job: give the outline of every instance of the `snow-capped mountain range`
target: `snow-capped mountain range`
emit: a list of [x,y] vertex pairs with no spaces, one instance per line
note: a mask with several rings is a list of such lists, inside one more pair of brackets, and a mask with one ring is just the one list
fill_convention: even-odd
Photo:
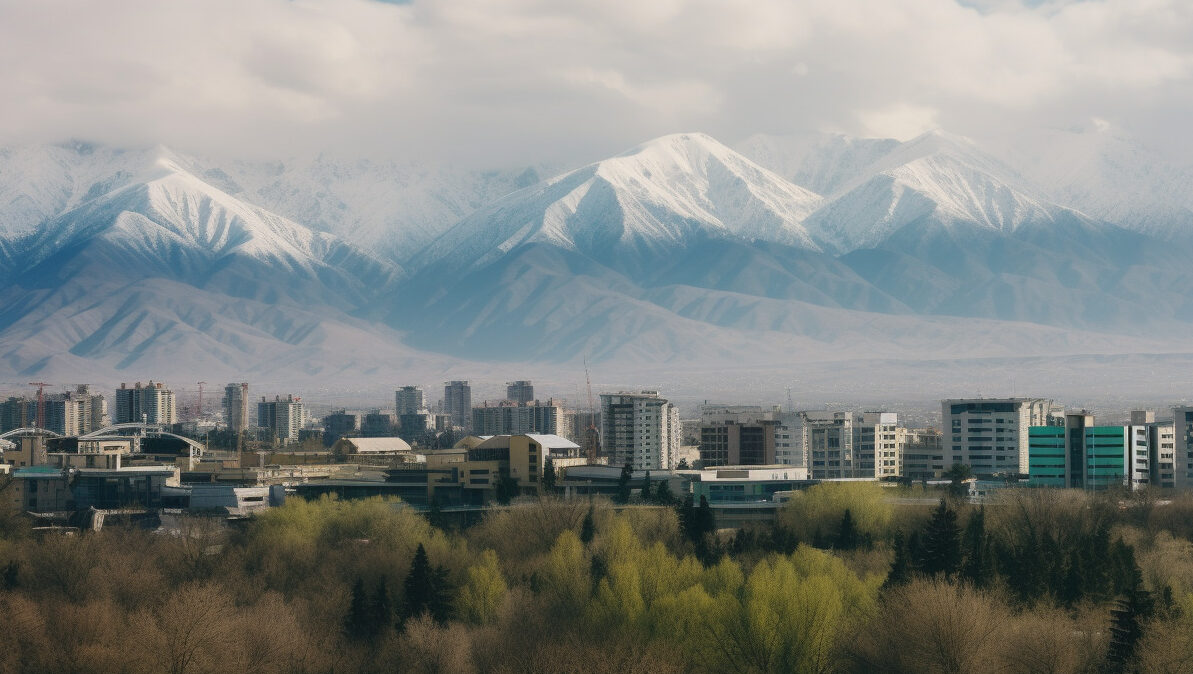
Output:
[[169,376],[216,370],[234,376],[287,373],[386,378],[398,367],[445,373],[455,364],[508,363],[573,364],[582,358],[616,367],[748,364],[780,367],[824,361],[1052,357],[1084,355],[1193,352],[1185,335],[1193,318],[1193,279],[1185,261],[1193,250],[1193,170],[1165,163],[1123,138],[1071,133],[1046,135],[1027,153],[991,153],[969,140],[934,131],[907,142],[822,135],[750,137],[733,149],[702,133],[668,135],[572,171],[540,166],[485,171],[329,158],[268,162],[217,162],[158,148],[123,150],[80,143],[0,149],[0,379],[94,371],[96,377]]

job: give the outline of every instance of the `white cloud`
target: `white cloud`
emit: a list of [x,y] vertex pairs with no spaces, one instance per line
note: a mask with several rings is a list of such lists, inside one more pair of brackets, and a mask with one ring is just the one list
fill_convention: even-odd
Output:
[[0,142],[37,142],[77,136],[112,143],[167,143],[184,149],[269,156],[332,147],[360,153],[418,153],[493,161],[529,159],[587,159],[668,131],[702,129],[730,141],[753,133],[828,128],[854,133],[906,135],[911,130],[937,125],[969,136],[1009,133],[1026,126],[1067,125],[1094,117],[1141,135],[1184,134],[1193,74],[1193,4],[1183,0],[1105,0],[1097,2],[890,0],[575,0],[416,0],[408,5],[355,0],[129,0],[118,4],[93,0],[0,0]]

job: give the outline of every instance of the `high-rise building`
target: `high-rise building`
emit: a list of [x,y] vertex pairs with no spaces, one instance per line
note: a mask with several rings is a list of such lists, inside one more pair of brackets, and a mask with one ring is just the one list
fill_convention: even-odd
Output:
[[779,422],[772,420],[768,420],[740,423],[731,420],[721,424],[701,426],[699,452],[703,467],[750,465],[771,465],[776,464],[775,427]]
[[471,421],[472,406],[470,384],[465,380],[453,380],[445,383],[444,389],[443,412],[451,416],[451,425],[462,428],[468,428]]
[[403,386],[395,391],[395,414],[399,417],[406,415],[426,414],[423,390],[417,386]]
[[225,386],[222,402],[224,421],[229,431],[235,434],[241,433],[249,424],[247,393],[249,385],[246,381],[241,383],[230,383]]
[[507,382],[507,399],[516,403],[527,404],[535,400],[532,382],[527,380],[520,380],[512,382]]
[[272,431],[275,439],[281,443],[286,444],[298,441],[300,432],[306,423],[306,411],[301,399],[292,395],[283,396],[276,396],[274,400],[270,401],[263,396],[258,404],[257,426]]
[[628,462],[634,470],[670,469],[675,466],[682,439],[682,431],[677,408],[654,391],[644,391],[640,393],[617,393],[601,394],[602,446],[612,465],[624,465]]
[[1029,427],[1051,425],[1064,415],[1063,409],[1050,400],[1037,398],[1020,398],[988,399],[987,398],[942,400],[942,433],[950,464],[963,464],[969,466],[975,475],[1028,474],[1029,465]]
[[175,399],[174,393],[159,382],[155,383],[151,380],[146,386],[138,382],[131,388],[124,383],[116,390],[114,423],[137,423],[143,421],[152,424],[172,425],[177,422]]
[[1153,428],[1159,432],[1161,425],[1153,424],[1105,426],[1094,425],[1094,416],[1085,412],[1067,413],[1062,420],[1054,419],[1052,424],[1032,427],[1028,430],[1029,442],[1029,481],[1031,485],[1099,490],[1121,488],[1140,489],[1152,483]]
[[1178,489],[1193,488],[1193,406],[1180,406],[1174,408],[1174,431],[1175,450],[1173,460],[1173,486]]
[[567,419],[561,405],[553,400],[542,402],[518,403],[511,401],[501,401],[494,404],[486,403],[472,409],[472,433],[476,435],[504,435],[537,434],[568,436]]
[[46,394],[43,398],[45,429],[64,435],[74,436],[92,432],[108,425],[106,401],[102,395],[92,394],[88,385],[79,385],[75,391],[52,394]]
[[20,428],[29,427],[35,424],[37,418],[36,407],[36,400],[23,397],[10,397],[0,404],[0,433]]
[[329,413],[322,418],[323,426],[323,444],[328,447],[334,445],[342,436],[358,436],[362,428],[364,413],[359,411],[347,410],[340,410]]

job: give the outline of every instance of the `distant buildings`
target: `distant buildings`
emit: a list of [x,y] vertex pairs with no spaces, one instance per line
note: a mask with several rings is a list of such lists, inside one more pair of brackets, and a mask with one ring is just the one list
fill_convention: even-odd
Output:
[[1029,428],[1029,483],[1034,486],[1046,486],[1098,490],[1125,488],[1136,490],[1152,485],[1171,487],[1175,484],[1172,466],[1174,432],[1172,425],[1156,423],[1153,412],[1133,412],[1130,425],[1095,425],[1095,415],[1082,411],[1067,413],[1048,424]]
[[468,428],[471,421],[472,404],[471,399],[471,390],[468,380],[453,380],[445,383],[442,411],[450,416],[452,425],[461,428]]
[[570,434],[565,414],[562,406],[553,400],[544,402],[532,401],[520,403],[510,400],[492,404],[486,403],[481,406],[473,408],[471,430],[474,435],[495,435],[544,434],[566,436]]
[[[45,428],[62,435],[79,435],[89,433],[109,425],[107,402],[103,395],[91,393],[89,385],[78,385],[75,391],[55,394],[46,394],[43,400],[44,408]],[[29,421],[36,421],[35,412]],[[34,411],[37,402],[33,401]]]
[[531,381],[525,380],[520,380],[507,383],[507,393],[506,398],[514,403],[527,404],[535,400],[534,389]]
[[300,432],[306,423],[306,411],[301,399],[292,395],[283,396],[276,396],[274,400],[270,401],[263,396],[257,406],[258,417],[257,422],[258,427],[271,431],[275,440],[283,444],[298,442]]
[[362,427],[364,413],[359,411],[345,410],[338,410],[323,416],[323,444],[327,447],[333,446],[340,438],[350,435],[358,435]]
[[241,433],[249,424],[248,409],[248,382],[230,383],[225,386],[222,402],[224,421],[229,431],[235,434]]
[[629,463],[633,469],[671,469],[677,461],[676,456],[681,445],[682,431],[677,408],[653,390],[639,393],[622,392],[601,394],[602,445],[611,465],[622,465]]
[[175,395],[160,382],[156,383],[151,380],[145,386],[138,382],[131,388],[123,382],[116,391],[115,410],[113,417],[113,424],[145,422],[152,424],[172,425],[177,422]]
[[949,464],[963,464],[969,466],[975,475],[1027,474],[1029,469],[1029,427],[1050,425],[1058,418],[1063,418],[1063,409],[1051,400],[1036,398],[1017,398],[991,399],[979,398],[975,399],[955,399],[942,401],[942,432]]
[[1180,489],[1193,488],[1193,407],[1185,406],[1174,407],[1174,430],[1173,487]]
[[395,414],[399,417],[404,415],[425,414],[427,409],[424,400],[424,393],[420,386],[403,386],[395,391]]

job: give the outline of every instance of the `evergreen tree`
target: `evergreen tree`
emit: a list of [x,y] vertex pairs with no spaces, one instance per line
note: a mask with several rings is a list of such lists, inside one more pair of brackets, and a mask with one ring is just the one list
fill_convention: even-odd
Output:
[[429,612],[434,601],[435,587],[434,589],[435,577],[434,571],[431,567],[431,559],[427,559],[427,551],[420,542],[418,550],[414,550],[414,561],[410,563],[410,573],[406,575],[406,583],[403,587],[406,592],[406,604],[403,608],[402,615],[403,622],[410,618],[415,618]]
[[393,610],[386,580],[384,576],[380,580],[378,588],[372,600],[369,604],[369,617],[374,627],[374,633],[378,633],[393,622]]
[[852,550],[858,547],[860,540],[860,536],[852,516],[851,510],[847,508],[842,518],[834,544],[834,549],[845,550]]
[[618,488],[614,499],[617,503],[624,504],[629,502],[631,493],[630,482],[632,478],[632,467],[630,462],[626,462],[622,469],[618,483]]
[[518,488],[516,480],[508,475],[500,475],[496,483],[494,497],[500,505],[508,505],[513,498],[518,495]]
[[983,587],[990,581],[993,574],[989,549],[989,545],[984,525],[984,506],[971,515],[967,522],[963,537],[964,562],[961,569],[961,577],[978,587]]
[[586,545],[592,542],[595,535],[594,506],[590,505],[582,524],[579,536],[581,542]]
[[345,618],[344,631],[346,636],[352,639],[361,640],[373,635],[373,626],[371,620],[369,601],[365,589],[363,579],[358,578],[352,589],[349,609]]
[[654,501],[662,505],[671,505],[675,500],[674,495],[670,488],[669,479],[663,478],[655,489]]
[[681,530],[689,541],[695,542],[699,537],[696,527],[695,509],[693,497],[689,492],[685,497],[681,503],[677,505],[677,513]]
[[547,457],[545,461],[542,482],[543,490],[549,493],[555,492],[557,476],[552,457]]
[[676,470],[689,470],[690,468],[686,458],[682,458],[676,467]]
[[956,512],[949,507],[946,501],[942,498],[927,525],[923,541],[922,571],[929,576],[941,574],[949,576],[957,571],[961,561],[960,532],[956,523]]
[[894,555],[890,571],[884,583],[884,587],[892,587],[904,584],[909,580],[912,572],[906,543],[902,531],[899,530],[895,532],[892,544]]
[[703,538],[705,534],[709,534],[716,531],[715,517],[705,496],[700,496],[700,503],[696,513],[696,529],[699,537]]
[[968,465],[960,463],[956,463],[942,475],[951,481],[949,489],[952,496],[956,498],[963,498],[966,494],[967,488],[964,482],[972,477],[972,469]]
[[1128,670],[1135,653],[1136,646],[1143,633],[1142,624],[1150,617],[1153,607],[1153,602],[1148,592],[1142,588],[1142,578],[1138,567],[1133,567],[1131,573],[1131,586],[1120,596],[1111,612],[1111,638],[1107,659],[1107,669],[1112,672],[1124,672]]
[[640,491],[640,495],[643,501],[650,501],[652,497],[651,486],[650,472],[648,469],[644,476],[642,486]]

